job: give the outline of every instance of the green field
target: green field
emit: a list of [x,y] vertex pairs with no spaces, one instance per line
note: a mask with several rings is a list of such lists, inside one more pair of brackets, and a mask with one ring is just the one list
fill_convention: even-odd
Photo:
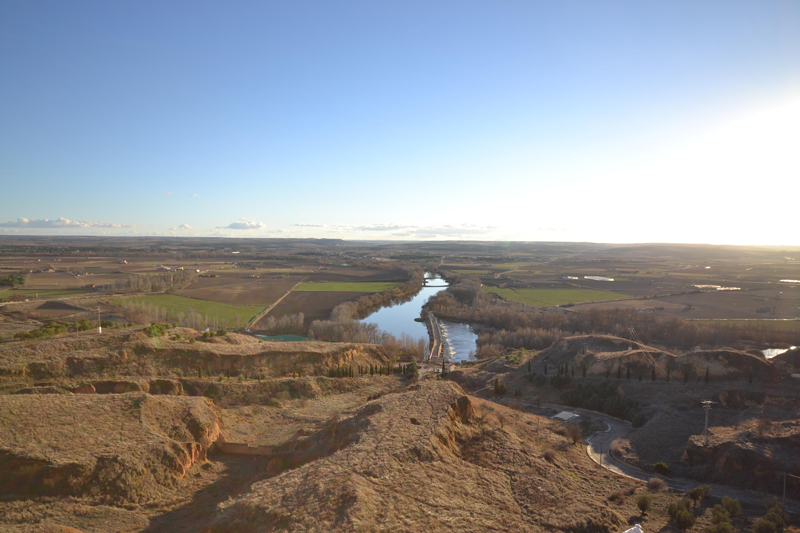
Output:
[[[131,298],[124,301],[139,303],[144,302],[150,305],[154,305],[161,309],[167,310],[169,320],[174,320],[179,313],[187,314],[190,309],[201,315],[210,319],[215,319],[219,323],[225,322],[232,327],[236,322],[236,317],[239,316],[239,323],[242,327],[252,318],[265,309],[265,306],[234,305],[173,295],[163,295],[159,294]],[[121,305],[122,300],[113,302],[117,305]]]
[[465,270],[452,270],[453,272],[464,275],[480,275],[489,274],[492,272],[488,270],[469,270],[463,269]]
[[530,289],[515,289],[490,287],[484,286],[484,291],[496,294],[507,300],[518,302],[537,307],[542,307],[572,303],[578,303],[632,298],[631,296],[612,292],[588,289],[560,289],[556,288]]
[[306,337],[297,335],[289,334],[283,335],[270,336],[262,335],[257,335],[257,337],[266,341],[281,342],[303,342],[313,340]]
[[382,292],[397,287],[400,283],[392,282],[330,282],[322,283],[319,282],[315,283],[302,283],[293,290],[299,292],[358,292],[373,293]]
[[38,298],[42,299],[51,298],[64,298],[86,294],[86,291],[78,289],[23,289],[11,290],[8,289],[4,290],[0,290],[0,299],[8,299],[15,295],[22,295],[28,298],[34,298],[38,293]]
[[491,265],[495,268],[513,269],[518,267],[529,266],[533,266],[533,263],[519,262],[513,263],[503,263]]

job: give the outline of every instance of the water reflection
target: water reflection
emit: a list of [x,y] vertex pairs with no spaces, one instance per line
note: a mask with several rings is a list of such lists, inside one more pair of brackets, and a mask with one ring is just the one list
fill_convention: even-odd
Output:
[[797,349],[793,346],[788,349],[780,349],[772,348],[766,349],[760,350],[768,360],[778,355],[780,355],[790,350]]
[[[417,294],[403,302],[399,302],[380,309],[367,317],[362,321],[376,324],[379,328],[390,333],[398,338],[405,334],[414,339],[424,338],[427,343],[429,336],[427,327],[424,323],[415,321],[420,315],[422,307],[431,296],[448,287],[447,282],[437,275],[426,272],[425,277],[428,281]],[[459,323],[443,322],[451,349],[454,361],[468,360],[470,353],[476,350],[477,336],[468,325]]]

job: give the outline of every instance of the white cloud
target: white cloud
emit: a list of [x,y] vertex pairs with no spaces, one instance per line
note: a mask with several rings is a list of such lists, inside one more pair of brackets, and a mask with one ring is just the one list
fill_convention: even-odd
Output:
[[187,224],[183,224],[179,226],[175,229],[182,230],[194,230],[195,228]]
[[293,226],[302,227],[307,227],[322,228],[327,226],[324,224],[304,223],[295,223],[297,224],[293,224]]
[[247,230],[258,229],[262,229],[266,227],[265,223],[244,218],[240,218],[239,220],[226,226],[220,227],[217,228],[224,229]]
[[191,197],[199,197],[200,195],[196,193],[194,193],[187,196]]
[[54,220],[46,219],[30,219],[22,217],[16,220],[3,223],[0,223],[0,227],[8,227],[38,229],[65,228],[86,228],[95,227],[112,228],[135,227],[133,226],[119,223],[99,222],[70,220],[62,217]]
[[174,194],[170,191],[168,191],[164,194],[167,195],[171,195]]

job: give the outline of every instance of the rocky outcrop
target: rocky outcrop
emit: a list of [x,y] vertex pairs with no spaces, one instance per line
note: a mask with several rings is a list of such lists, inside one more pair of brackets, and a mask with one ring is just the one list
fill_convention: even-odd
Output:
[[[716,436],[712,432],[708,448],[704,444],[704,438],[700,436],[693,436],[688,440],[684,453],[683,460],[690,468],[689,474],[694,478],[718,483],[767,492],[777,493],[782,487],[784,471],[800,476],[800,467],[796,461],[800,451],[800,421],[782,423],[777,423],[766,429],[760,431],[755,427],[743,430],[736,434],[725,434],[724,438]],[[800,497],[800,483],[796,483],[792,478],[787,481],[787,496]]]
[[562,339],[540,353],[537,359],[537,365],[541,365],[540,361],[548,359],[553,367],[562,364],[579,366],[586,364],[587,374],[600,376],[617,371],[618,367],[630,368],[635,375],[642,373],[648,375],[655,364],[659,376],[670,375],[681,379],[687,373],[690,380],[702,379],[707,371],[710,377],[719,377],[727,379],[743,379],[749,376],[761,377],[775,373],[771,363],[762,356],[728,348],[691,352],[677,355],[657,348],[643,345],[621,338],[603,335],[581,335]]

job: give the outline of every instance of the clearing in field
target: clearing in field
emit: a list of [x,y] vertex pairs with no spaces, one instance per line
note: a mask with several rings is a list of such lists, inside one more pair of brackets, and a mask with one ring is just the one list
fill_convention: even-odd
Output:
[[177,293],[183,296],[222,303],[237,305],[261,305],[265,307],[275,302],[292,288],[295,283],[289,282],[241,282],[237,284],[233,282],[226,286],[191,288],[182,290]]
[[[166,310],[168,320],[175,320],[180,312],[186,316],[191,308],[203,317],[215,319],[217,323],[232,326],[236,324],[244,325],[260,312],[264,310],[265,306],[261,305],[250,306],[246,305],[234,305],[174,295],[149,295],[127,299],[126,302],[144,303]],[[123,300],[115,301],[115,305],[121,305]]]
[[396,287],[400,284],[396,282],[332,282],[326,283],[320,282],[318,283],[303,283],[297,286],[294,290],[296,292],[356,292],[373,293],[382,292]]
[[563,289],[557,288],[523,289],[500,288],[484,286],[484,291],[496,294],[507,300],[523,303],[527,305],[542,307],[565,304],[607,300],[624,299],[631,298],[631,296],[612,292],[588,289]]
[[532,263],[520,262],[513,262],[509,263],[505,263],[493,264],[492,266],[495,268],[514,269],[520,267],[529,266],[529,267],[534,265]]
[[64,298],[77,296],[86,294],[86,291],[78,289],[17,289],[13,290],[8,289],[4,290],[0,290],[0,300],[4,299],[8,299],[16,295],[21,295],[28,299],[37,298],[43,299],[52,298]]

